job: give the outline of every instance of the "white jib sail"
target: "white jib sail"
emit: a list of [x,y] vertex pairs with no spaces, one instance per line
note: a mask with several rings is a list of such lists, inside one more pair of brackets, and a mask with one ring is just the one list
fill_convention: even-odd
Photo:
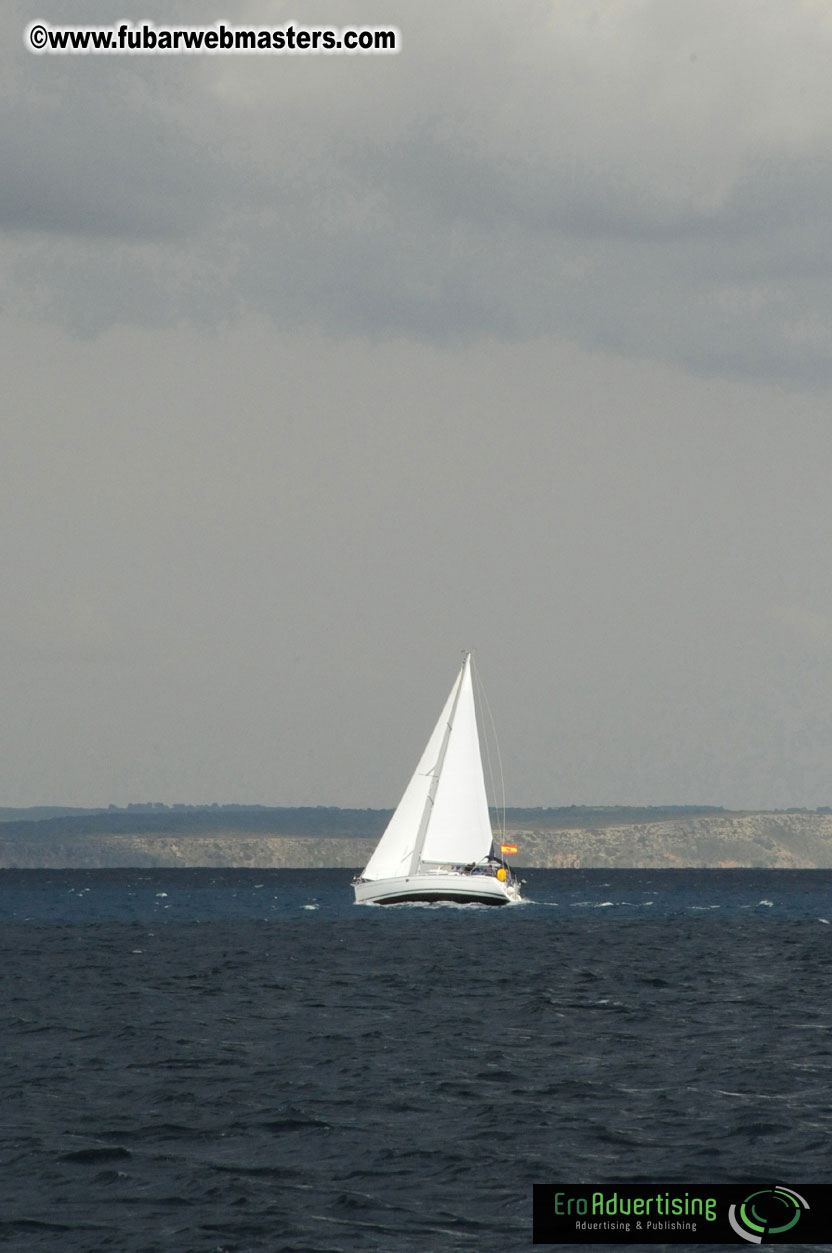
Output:
[[363,878],[371,880],[394,878],[407,875],[435,774],[450,715],[463,674],[461,671],[453,687],[415,771],[381,839],[363,873]]

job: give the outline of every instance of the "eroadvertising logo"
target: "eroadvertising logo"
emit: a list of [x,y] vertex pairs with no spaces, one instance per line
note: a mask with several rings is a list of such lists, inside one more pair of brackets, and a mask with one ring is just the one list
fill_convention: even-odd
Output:
[[[810,1209],[808,1201],[796,1191],[780,1186],[752,1192],[739,1206],[732,1204],[729,1208],[728,1217],[732,1228],[744,1241],[760,1244],[764,1238],[768,1241],[774,1237],[783,1236],[794,1229],[804,1212]],[[803,1230],[796,1236],[803,1243]]]
[[798,1189],[781,1185],[674,1185],[650,1184],[583,1185],[548,1184],[534,1186],[534,1244],[627,1244],[634,1243],[741,1244],[782,1243],[812,1244],[832,1242],[832,1189],[822,1185],[802,1186]]

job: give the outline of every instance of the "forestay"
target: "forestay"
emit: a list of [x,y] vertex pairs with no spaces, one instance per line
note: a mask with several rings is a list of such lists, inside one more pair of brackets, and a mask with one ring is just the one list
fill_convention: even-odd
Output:
[[455,683],[414,773],[381,839],[363,873],[365,879],[373,880],[395,878],[408,872],[439,759],[442,745],[460,681],[461,674]]

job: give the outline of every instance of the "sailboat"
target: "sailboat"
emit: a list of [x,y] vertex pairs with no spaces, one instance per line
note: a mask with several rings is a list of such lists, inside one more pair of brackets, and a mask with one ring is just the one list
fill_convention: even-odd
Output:
[[353,881],[356,903],[393,904],[411,902],[447,902],[503,905],[520,900],[519,883],[502,856],[495,851],[485,787],[471,673],[471,653],[466,653],[459,673],[415,771],[385,831],[362,874]]

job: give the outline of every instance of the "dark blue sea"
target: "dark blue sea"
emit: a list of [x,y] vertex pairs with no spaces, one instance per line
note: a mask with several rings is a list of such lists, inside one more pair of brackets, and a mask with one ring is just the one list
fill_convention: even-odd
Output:
[[832,871],[528,871],[525,903],[515,907],[354,906],[347,871],[0,871],[2,1026],[0,1037],[0,1241],[13,1249],[124,1253],[353,1253],[506,1253],[531,1249],[532,1188],[536,1182],[825,1183],[832,1177]]

